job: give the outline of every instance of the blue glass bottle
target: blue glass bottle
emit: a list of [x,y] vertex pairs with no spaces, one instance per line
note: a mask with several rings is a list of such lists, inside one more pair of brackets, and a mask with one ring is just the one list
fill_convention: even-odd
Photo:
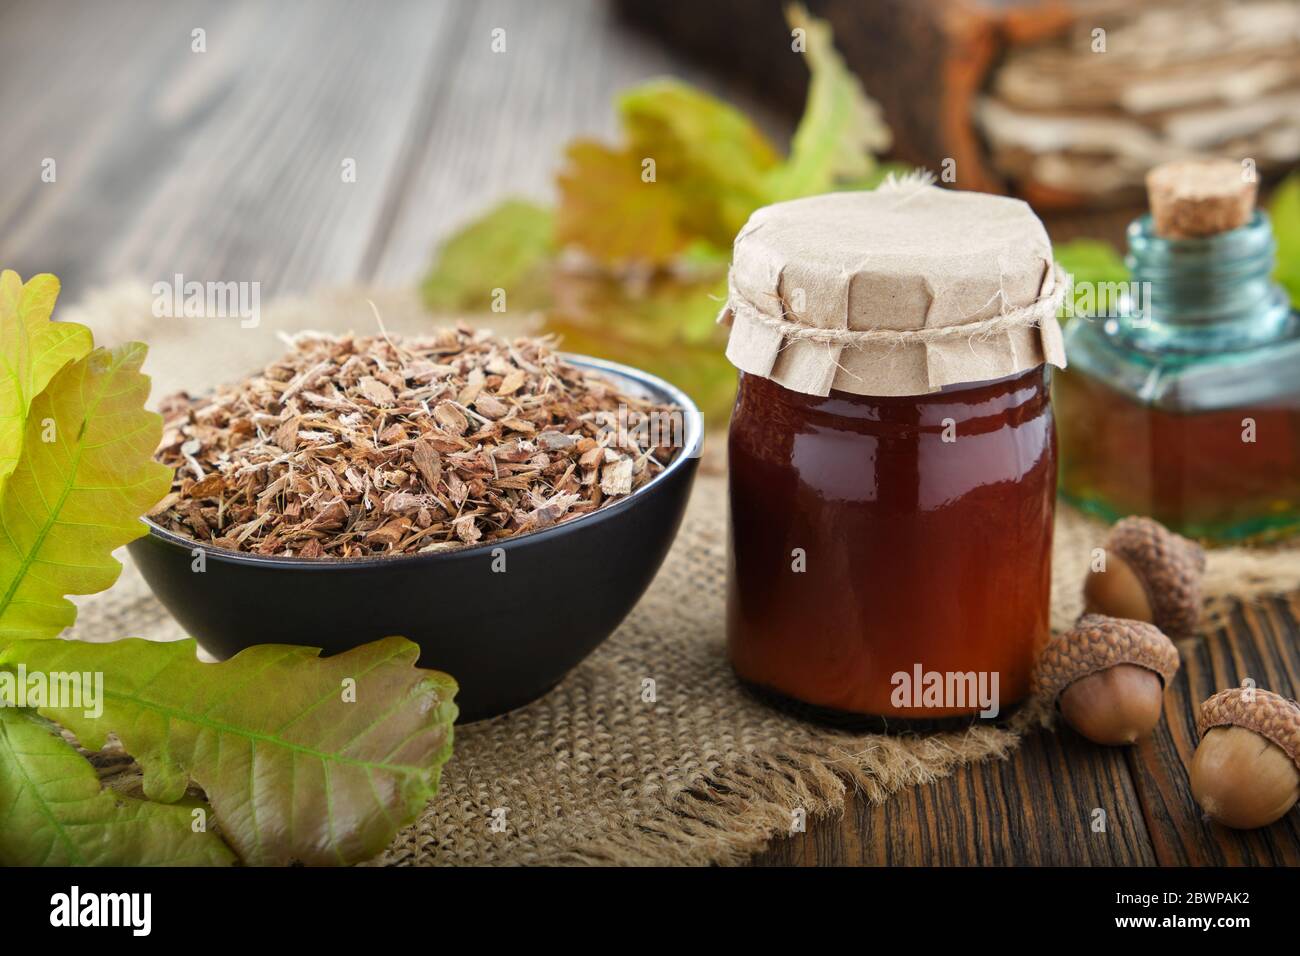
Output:
[[1276,244],[1268,216],[1260,210],[1240,228],[1203,238],[1169,239],[1156,234],[1149,214],[1129,225],[1127,262],[1133,276],[1112,316],[1073,319],[1065,332],[1069,368],[1057,376],[1054,395],[1061,436],[1061,493],[1066,500],[1109,521],[1130,514],[1147,514],[1185,535],[1217,543],[1281,537],[1300,530],[1300,317],[1292,310],[1284,290],[1272,279]]

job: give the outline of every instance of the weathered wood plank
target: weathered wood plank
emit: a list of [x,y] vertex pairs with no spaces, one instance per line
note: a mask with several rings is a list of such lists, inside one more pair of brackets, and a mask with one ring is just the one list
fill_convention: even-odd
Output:
[[1271,633],[1268,648],[1274,657],[1278,675],[1274,690],[1293,698],[1300,698],[1300,592],[1290,595],[1271,598],[1262,604],[1261,609],[1263,623]]
[[[940,781],[898,793],[879,806],[852,796],[842,818],[812,821],[808,833],[779,840],[754,860],[759,865],[1149,865],[1156,862],[1132,781],[1120,751],[1094,747],[1067,730],[1059,734],[1035,734],[1008,760],[969,766]],[[1105,831],[1093,830],[1097,810],[1105,811]]]
[[[379,219],[384,197],[400,187],[402,148],[437,61],[460,43],[458,18],[470,15],[467,6],[403,0],[374,8],[333,0],[316,3],[83,4],[60,17],[48,4],[21,3],[0,13],[0,79],[7,136],[0,138],[0,168],[8,197],[0,208],[0,260],[22,270],[60,273],[71,298],[98,283],[125,275],[164,280],[177,272],[198,280],[259,281],[263,295],[356,279]],[[41,160],[48,155],[58,160],[58,182],[40,182]],[[193,52],[191,30],[206,29],[206,52]],[[344,182],[343,161],[355,160],[356,182]],[[16,116],[22,135],[14,136],[8,117]]]
[[1249,677],[1259,686],[1291,696],[1296,692],[1288,662],[1297,652],[1293,618],[1288,619],[1289,598],[1268,598],[1256,603],[1233,602],[1225,623],[1209,628],[1201,638],[1179,643],[1184,666],[1166,698],[1166,720],[1152,740],[1141,742],[1130,754],[1135,780],[1159,860],[1164,865],[1300,865],[1300,822],[1294,812],[1270,827],[1253,831],[1235,831],[1207,821],[1192,798],[1187,772],[1198,741],[1194,725],[1201,702],[1216,691],[1239,685]]
[[[54,271],[62,277],[69,300],[105,281],[131,274],[152,281],[180,272],[195,279],[259,280],[263,295],[361,279],[400,284],[418,281],[439,240],[463,221],[512,193],[548,198],[565,143],[577,136],[615,136],[617,91],[658,74],[673,73],[735,100],[781,139],[788,123],[698,68],[684,69],[654,42],[617,25],[603,0],[573,0],[561,9],[515,0],[436,4],[399,0],[371,9],[341,0],[277,4],[208,1],[184,5],[142,0],[59,8],[33,0],[20,0],[0,10],[0,113],[7,125],[0,143],[0,261],[23,272]],[[41,161],[48,155],[58,162],[58,182],[41,183]],[[207,52],[191,52],[191,30],[206,29]],[[506,29],[506,53],[491,52],[491,30]],[[356,160],[357,182],[342,182],[341,162]]]
[[[0,114],[5,132],[0,141],[0,261],[23,272],[58,271],[73,286],[92,273],[94,262],[128,227],[137,203],[155,188],[152,173],[169,161],[169,142],[152,142],[143,127],[147,111],[143,106],[159,76],[167,76],[188,52],[188,33],[198,21],[214,25],[225,18],[216,3],[197,3],[186,16],[179,5],[130,3],[62,8],[30,0],[5,5],[0,11]],[[54,161],[55,182],[42,181],[42,163]]]
[[[442,70],[437,95],[426,105],[431,114],[422,150],[412,162],[414,174],[392,207],[392,228],[368,258],[368,275],[385,284],[414,283],[427,268],[440,238],[505,197],[520,196],[548,201],[553,198],[553,181],[568,141],[580,136],[613,140],[618,134],[614,98],[622,88],[668,73],[722,96],[745,111],[781,143],[790,132],[790,124],[735,85],[699,67],[687,65],[643,35],[619,25],[605,0],[570,0],[562,5],[485,0],[475,3]],[[492,52],[492,30],[505,30],[505,53]]]
[[1195,749],[1195,715],[1188,698],[1204,699],[1202,690],[1210,679],[1209,649],[1204,638],[1178,642],[1183,666],[1165,697],[1164,720],[1152,737],[1131,748],[1128,757],[1158,861],[1164,865],[1183,865],[1213,861],[1221,863],[1212,835],[1198,820],[1199,813],[1190,795],[1186,767]]

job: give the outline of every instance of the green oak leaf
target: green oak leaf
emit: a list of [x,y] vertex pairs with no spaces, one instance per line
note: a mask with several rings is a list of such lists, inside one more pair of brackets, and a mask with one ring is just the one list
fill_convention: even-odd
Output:
[[64,595],[94,593],[113,585],[122,567],[110,552],[145,533],[146,527],[137,519],[168,492],[172,470],[151,460],[163,429],[160,415],[144,410],[150,382],[139,370],[147,349],[138,342],[110,350],[101,348],[58,371],[42,392],[32,400],[20,458],[0,497],[0,643],[17,638],[53,637],[75,620],[76,608]]
[[451,755],[456,685],[448,675],[415,667],[419,646],[403,638],[391,637],[323,659],[314,647],[254,645],[224,663],[200,663],[193,640],[161,644],[133,638],[100,645],[60,640],[16,642],[0,652],[0,665],[52,672],[103,672],[103,714],[89,719],[81,708],[41,707],[40,713],[72,731],[86,748],[98,749],[112,732],[142,767],[144,795],[165,803],[180,799],[192,782],[204,791],[224,837],[246,864],[351,864],[382,852],[400,827],[412,822],[437,789],[442,766]]
[[18,462],[31,403],[60,368],[85,356],[92,348],[91,332],[85,327],[74,323],[52,322],[51,316],[60,288],[58,278],[48,274],[36,275],[24,284],[16,272],[5,270],[0,273],[0,490]]
[[803,30],[804,50],[811,76],[805,108],[793,138],[789,158],[767,176],[766,191],[769,203],[827,192],[843,181],[856,182],[867,180],[876,165],[874,155],[889,149],[892,139],[879,105],[865,93],[858,77],[850,70],[834,47],[831,26],[827,21],[810,16],[802,6],[792,4],[785,13],[791,28]]
[[130,797],[103,787],[92,765],[50,725],[30,712],[0,707],[0,866],[129,865],[182,866],[231,864],[236,857],[213,831],[193,829],[193,810],[201,804],[162,804]]
[[1275,277],[1287,290],[1294,308],[1300,309],[1300,172],[1293,172],[1276,190],[1271,201],[1269,211],[1277,244]]
[[549,209],[528,201],[511,198],[453,235],[441,246],[436,263],[421,285],[425,304],[431,310],[485,312],[492,306],[495,288],[505,290],[509,308],[528,309],[542,306],[549,296],[547,274],[554,249],[552,240],[553,216]]
[[728,104],[675,79],[665,78],[647,82],[621,93],[617,103],[633,168],[640,174],[643,159],[655,160],[655,181],[646,184],[638,175],[634,185],[643,192],[672,192],[682,235],[705,240],[720,249],[729,249],[735,235],[754,210],[766,202],[765,175],[780,162],[778,153],[748,117]]
[[617,99],[625,142],[617,148],[588,140],[574,141],[566,152],[565,163],[557,177],[560,199],[556,214],[556,244],[580,249],[600,264],[617,267],[631,263],[664,266],[701,241],[719,250],[728,249],[734,236],[753,210],[764,203],[764,175],[779,162],[778,154],[752,122],[735,108],[678,80],[656,79],[623,92]]
[[1054,256],[1058,263],[1078,281],[1103,282],[1126,282],[1130,278],[1128,269],[1120,253],[1109,242],[1093,239],[1076,239],[1054,245]]
[[567,147],[564,166],[556,178],[561,200],[556,210],[555,237],[558,246],[578,248],[602,265],[617,268],[631,263],[666,264],[692,240],[682,223],[682,196],[671,184],[647,183],[641,180],[644,158],[625,148],[613,148],[592,140],[576,140]]

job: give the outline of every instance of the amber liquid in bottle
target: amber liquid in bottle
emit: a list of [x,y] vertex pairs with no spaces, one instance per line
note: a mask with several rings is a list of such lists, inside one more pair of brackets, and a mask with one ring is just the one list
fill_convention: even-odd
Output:
[[834,714],[930,719],[975,714],[980,706],[898,707],[896,674],[996,672],[1001,710],[1027,696],[1033,660],[1049,635],[1050,563],[1056,484],[1056,443],[1044,366],[1000,381],[953,387],[931,395],[881,398],[833,392],[825,398],[796,393],[766,378],[742,374],[730,432],[730,526],[727,619],[729,655],[740,679],[771,694]]
[[1237,540],[1273,536],[1300,528],[1300,488],[1300,392],[1288,400],[1284,395],[1269,404],[1193,412],[1174,412],[1142,404],[1097,379],[1068,371],[1056,378],[1054,398],[1059,416],[1070,424],[1067,455],[1063,459],[1061,480],[1073,502],[1111,521],[1128,514],[1145,514],[1189,536],[1208,539]]

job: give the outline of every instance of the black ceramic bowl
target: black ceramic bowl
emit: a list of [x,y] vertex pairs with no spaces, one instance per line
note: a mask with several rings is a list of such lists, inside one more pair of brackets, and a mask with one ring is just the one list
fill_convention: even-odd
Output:
[[[390,635],[406,636],[421,646],[420,664],[450,673],[460,685],[457,701],[463,722],[501,714],[540,697],[612,633],[641,596],[657,572],[679,528],[697,465],[704,430],[700,413],[684,392],[638,369],[571,354],[567,360],[611,377],[629,394],[679,406],[683,411],[683,447],[665,471],[628,497],[600,510],[547,529],[460,550],[358,560],[331,560],[260,556],[206,548],[206,571],[196,574],[191,567],[195,542],[146,520],[150,533],[128,545],[133,558],[155,595],[207,652],[222,660],[258,643],[289,643],[319,647],[330,654]],[[493,571],[494,550],[505,552],[505,572]]]

